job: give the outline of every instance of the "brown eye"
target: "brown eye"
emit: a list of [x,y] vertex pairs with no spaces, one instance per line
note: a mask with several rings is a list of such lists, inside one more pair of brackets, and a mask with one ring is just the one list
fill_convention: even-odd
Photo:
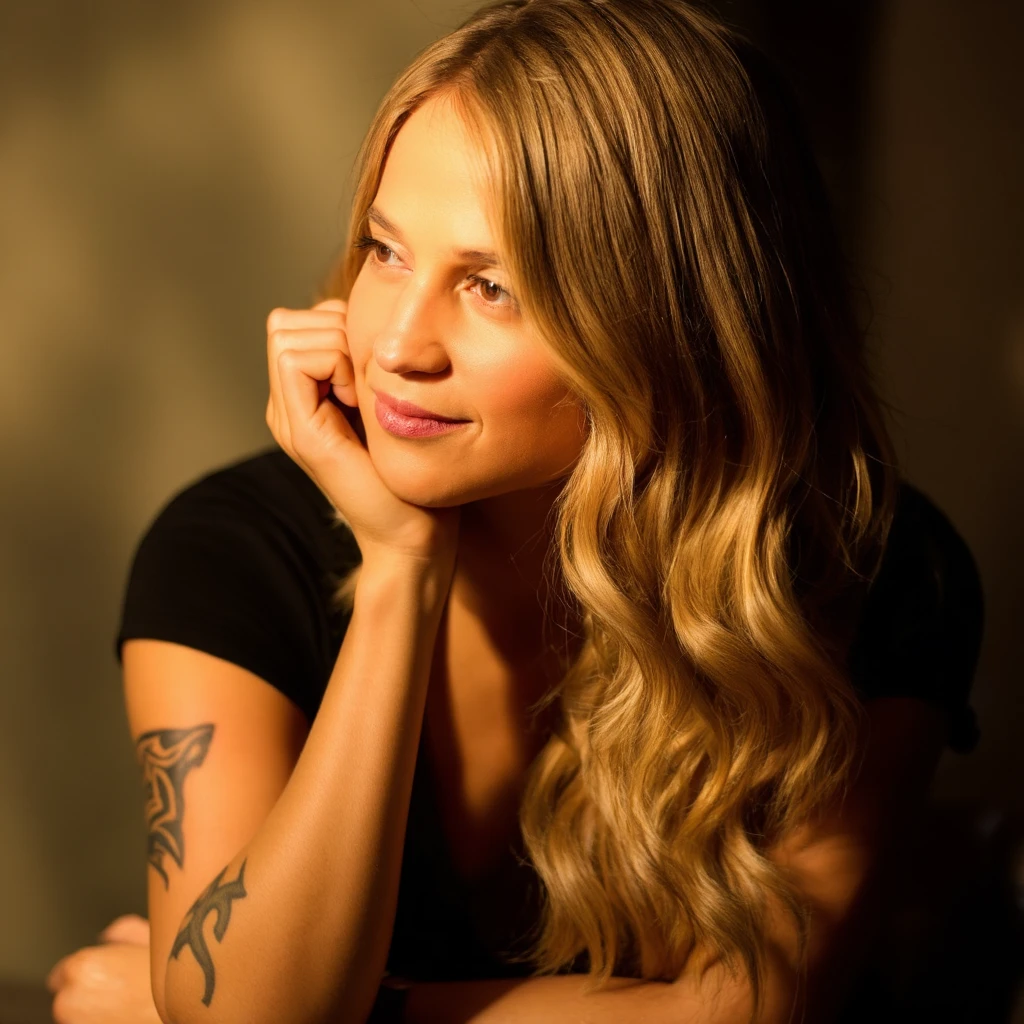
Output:
[[[354,246],[358,250],[368,250],[371,252],[373,261],[386,265],[388,260],[394,253],[390,248],[377,240],[369,236],[360,236],[357,240]],[[382,250],[385,255],[381,255]]]
[[479,293],[484,300],[485,305],[501,308],[506,307],[513,308],[515,304],[511,294],[504,288],[489,280],[472,274],[469,279],[481,289]]

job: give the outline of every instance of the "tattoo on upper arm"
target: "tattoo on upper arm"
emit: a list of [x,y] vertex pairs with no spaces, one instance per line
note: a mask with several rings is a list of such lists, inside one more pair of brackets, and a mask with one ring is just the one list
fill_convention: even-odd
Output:
[[169,854],[181,869],[184,861],[183,814],[183,782],[189,771],[204,762],[214,731],[214,724],[207,723],[195,727],[153,730],[141,734],[136,743],[137,756],[142,769],[145,792],[145,814],[149,830],[147,845],[148,862],[163,878],[166,890],[169,886],[169,880],[163,864],[165,854]]
[[213,911],[218,915],[214,926],[214,935],[218,942],[222,941],[231,916],[231,901],[248,895],[244,887],[244,872],[246,860],[242,861],[237,879],[222,885],[221,881],[229,865],[222,870],[190,907],[183,925],[175,939],[169,958],[177,959],[177,955],[184,946],[190,946],[194,956],[204,972],[205,984],[202,1002],[209,1007],[215,986],[213,961],[202,932],[204,920]]

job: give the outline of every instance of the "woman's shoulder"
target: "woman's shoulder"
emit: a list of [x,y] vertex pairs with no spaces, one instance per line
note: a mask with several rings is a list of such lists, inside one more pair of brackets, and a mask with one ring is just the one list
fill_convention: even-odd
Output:
[[205,473],[174,492],[158,512],[144,533],[143,542],[153,544],[184,529],[194,535],[203,530],[228,530],[236,540],[259,538],[268,546],[280,549],[283,544],[289,546],[292,554],[305,555],[324,568],[336,569],[349,563],[359,553],[352,534],[343,524],[337,523],[330,503],[309,476],[278,446],[274,445]]
[[313,718],[346,622],[329,604],[335,585],[359,551],[349,530],[336,522],[331,504],[299,466],[276,445],[208,472],[172,493],[144,530],[131,560],[114,647],[119,660],[123,643],[130,638],[163,639],[197,648],[245,667],[292,697]]
[[230,509],[233,516],[247,521],[272,518],[292,527],[329,525],[332,516],[330,504],[311,479],[282,449],[275,445],[213,469],[192,480],[173,493],[158,513],[157,520],[164,523],[182,518],[215,517]]
[[950,721],[949,746],[964,753],[974,748],[978,739],[977,722],[968,700],[980,650],[984,616],[983,594],[980,577],[970,548],[946,514],[924,491],[907,481],[901,481],[896,510],[880,570],[867,593],[858,630],[850,649],[849,664],[855,686],[865,699],[883,696],[914,696],[937,703],[948,711]]

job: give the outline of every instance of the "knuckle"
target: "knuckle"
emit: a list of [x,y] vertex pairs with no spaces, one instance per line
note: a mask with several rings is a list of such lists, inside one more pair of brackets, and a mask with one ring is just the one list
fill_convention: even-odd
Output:
[[109,979],[109,963],[105,958],[102,952],[98,951],[82,965],[80,981],[93,988],[104,987]]
[[89,1000],[89,995],[72,986],[65,986],[55,996],[51,1005],[51,1015],[55,1024],[77,1024],[82,1020],[86,1005]]
[[65,956],[60,963],[60,977],[62,989],[68,986],[68,984],[76,981],[79,977],[81,956],[83,951],[76,951],[75,953]]
[[93,946],[89,946],[82,949],[76,954],[77,964],[76,976],[80,980],[88,978],[95,973],[101,957],[101,947]]
[[73,1002],[72,997],[66,988],[62,988],[56,995],[51,1004],[51,1016],[55,1024],[71,1024],[72,1018]]
[[301,358],[299,353],[294,349],[283,349],[278,353],[277,360],[279,369],[291,371],[299,364]]
[[269,313],[267,319],[267,327],[268,333],[273,332],[280,328],[282,322],[287,313],[286,309],[282,307],[275,307]]

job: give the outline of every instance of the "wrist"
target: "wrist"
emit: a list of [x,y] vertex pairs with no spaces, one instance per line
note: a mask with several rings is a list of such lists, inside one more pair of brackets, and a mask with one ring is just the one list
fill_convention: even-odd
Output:
[[440,612],[446,601],[453,577],[454,561],[433,561],[401,556],[364,560],[355,587],[354,604],[393,605],[404,594],[411,594],[424,609]]

